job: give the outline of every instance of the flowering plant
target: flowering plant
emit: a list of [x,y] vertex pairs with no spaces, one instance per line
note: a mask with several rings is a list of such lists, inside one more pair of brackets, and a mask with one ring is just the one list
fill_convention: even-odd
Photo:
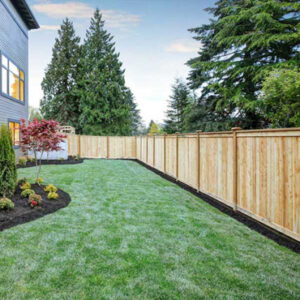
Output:
[[40,195],[36,194],[33,194],[29,196],[29,203],[32,208],[36,207],[37,206],[41,205],[42,201],[42,197]]

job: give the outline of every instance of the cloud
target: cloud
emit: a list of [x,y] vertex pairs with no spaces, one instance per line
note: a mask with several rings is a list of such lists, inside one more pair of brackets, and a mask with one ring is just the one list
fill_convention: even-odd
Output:
[[[44,14],[51,18],[64,18],[66,17],[80,19],[87,19],[92,17],[94,12],[94,8],[85,3],[81,2],[68,2],[64,3],[41,3],[33,5],[33,8],[36,12]],[[138,15],[130,14],[121,11],[111,10],[100,10],[106,23],[106,26],[112,28],[126,28],[130,26],[136,26],[140,22],[140,18]]]
[[52,30],[56,31],[61,27],[58,25],[40,25],[40,30]]
[[177,41],[176,41],[167,46],[165,49],[166,52],[183,53],[189,53],[198,52],[200,48],[200,47],[199,43],[193,41],[189,41],[179,40]]

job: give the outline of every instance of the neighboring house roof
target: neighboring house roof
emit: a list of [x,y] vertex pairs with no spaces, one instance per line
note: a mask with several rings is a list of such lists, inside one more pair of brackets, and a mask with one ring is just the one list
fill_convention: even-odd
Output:
[[11,0],[12,3],[16,9],[19,13],[21,17],[27,26],[29,30],[33,29],[37,29],[40,27],[38,23],[28,5],[25,0]]

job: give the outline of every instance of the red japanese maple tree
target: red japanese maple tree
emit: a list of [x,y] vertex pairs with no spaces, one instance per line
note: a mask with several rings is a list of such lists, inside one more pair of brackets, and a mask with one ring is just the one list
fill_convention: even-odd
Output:
[[[52,151],[59,151],[63,148],[60,147],[61,142],[63,142],[66,136],[58,132],[59,128],[59,123],[53,120],[40,120],[35,119],[27,125],[24,119],[21,120],[20,130],[21,136],[20,141],[20,145],[23,152],[32,151],[34,155],[36,163],[36,170],[37,182],[39,182],[39,177],[41,166],[41,162],[43,154]],[[37,157],[38,153],[40,153],[40,158]]]

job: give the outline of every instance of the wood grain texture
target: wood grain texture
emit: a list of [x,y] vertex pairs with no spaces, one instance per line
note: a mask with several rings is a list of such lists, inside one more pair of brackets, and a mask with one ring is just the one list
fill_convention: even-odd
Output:
[[[300,127],[291,129],[244,130],[238,130],[230,132],[199,133],[195,134],[127,137],[101,137],[68,135],[68,145],[69,155],[76,155],[80,152],[81,157],[94,158],[135,158],[175,178],[196,189],[207,194],[232,207],[236,205],[236,209],[281,232],[300,241]],[[109,139],[109,148],[106,144]]]

